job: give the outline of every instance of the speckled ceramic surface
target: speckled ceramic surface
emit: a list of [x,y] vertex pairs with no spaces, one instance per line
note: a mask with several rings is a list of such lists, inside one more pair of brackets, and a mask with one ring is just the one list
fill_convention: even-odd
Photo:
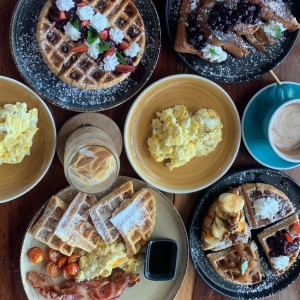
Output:
[[[185,227],[181,218],[173,204],[160,192],[152,188],[151,190],[156,200],[157,214],[154,229],[151,238],[162,238],[166,237],[175,240],[178,244],[177,266],[176,275],[173,280],[165,281],[155,281],[147,280],[144,276],[144,264],[140,265],[137,270],[140,275],[140,281],[133,287],[126,290],[118,299],[123,300],[143,299],[144,300],[170,300],[174,298],[179,290],[186,273],[189,257],[188,242]],[[33,300],[40,300],[44,299],[37,291],[33,289],[26,279],[26,272],[33,271],[45,272],[46,261],[40,264],[34,264],[29,261],[27,254],[28,250],[33,246],[37,246],[46,249],[45,245],[39,242],[32,237],[29,232],[30,227],[34,224],[44,207],[44,205],[33,218],[27,229],[23,242],[20,260],[20,266],[22,282],[28,299]],[[144,188],[151,188],[146,183],[136,179],[122,176],[119,176],[113,187],[103,193],[96,194],[99,199],[105,194],[107,194],[115,187],[129,180],[133,180],[133,184],[135,191]],[[76,193],[75,189],[68,187],[57,193],[57,196],[69,203]],[[62,276],[56,280],[62,280]]]
[[[214,64],[204,60],[194,55],[181,53],[177,53],[178,55],[187,66],[200,75],[219,82],[230,82],[235,83],[248,81],[259,77],[277,66],[288,54],[294,44],[297,37],[298,31],[290,33],[285,33],[283,37],[274,45],[268,47],[267,53],[260,52],[253,47],[249,45],[250,54],[246,55],[241,59],[237,59],[229,55],[227,60],[219,64]],[[177,23],[180,5],[181,0],[166,0],[166,23],[170,40],[173,46],[174,44],[177,27]],[[296,0],[287,0],[286,2],[294,15],[300,22],[300,2]]]
[[156,10],[151,0],[135,0],[134,2],[143,17],[146,31],[146,48],[138,68],[132,75],[121,83],[111,88],[100,90],[84,90],[73,87],[62,81],[50,71],[43,59],[38,47],[36,36],[36,30],[39,14],[47,0],[39,0],[35,1],[27,0],[19,0],[12,18],[11,25],[10,40],[12,53],[16,64],[22,76],[37,92],[41,96],[50,102],[65,109],[76,111],[99,111],[111,108],[123,103],[139,91],[149,79],[156,65],[160,50],[160,25]]
[[189,239],[190,245],[191,257],[194,265],[198,273],[209,286],[220,293],[229,297],[240,299],[259,299],[273,295],[290,285],[300,275],[300,261],[299,257],[289,270],[284,274],[280,276],[275,276],[269,265],[261,246],[257,239],[255,234],[262,230],[251,230],[252,238],[257,244],[260,257],[265,272],[265,276],[262,282],[252,286],[238,285],[226,280],[218,275],[218,273],[213,269],[208,260],[206,255],[208,251],[203,251],[201,240],[201,230],[202,224],[205,214],[211,205],[217,198],[220,194],[243,183],[252,182],[260,182],[270,184],[283,191],[296,206],[296,211],[298,211],[300,206],[300,186],[294,179],[278,171],[267,169],[247,169],[249,170],[239,171],[225,176],[207,190],[197,201],[190,217]]

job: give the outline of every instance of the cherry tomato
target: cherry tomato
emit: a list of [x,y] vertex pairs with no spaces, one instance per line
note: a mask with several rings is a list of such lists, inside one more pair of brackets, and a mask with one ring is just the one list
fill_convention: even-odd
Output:
[[28,256],[31,262],[36,263],[36,264],[42,262],[44,258],[44,254],[42,249],[38,247],[35,247],[31,248],[28,252]]
[[49,256],[50,260],[54,262],[58,262],[58,261],[62,255],[59,251],[52,249],[50,249],[49,252]]
[[67,265],[63,265],[65,266],[62,266],[61,270],[61,274],[64,278],[68,280],[72,278],[71,277],[68,273],[67,270]]
[[54,263],[56,262],[51,261],[47,264],[46,269],[49,275],[53,277],[57,276],[60,272],[60,270],[58,264]]
[[68,274],[71,276],[72,276],[76,275],[79,270],[79,266],[78,263],[74,262],[72,263],[67,265],[66,269]]
[[68,264],[70,264],[74,262],[78,262],[80,258],[80,255],[76,254],[72,254],[68,259]]
[[58,265],[60,269],[65,265],[67,264],[68,260],[69,257],[64,255],[60,257],[58,261]]

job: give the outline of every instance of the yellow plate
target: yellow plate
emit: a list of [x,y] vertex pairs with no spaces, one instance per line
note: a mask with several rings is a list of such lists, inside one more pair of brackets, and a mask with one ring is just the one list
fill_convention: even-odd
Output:
[[[143,91],[135,101],[132,106],[127,116],[124,131],[124,141],[126,153],[131,164],[140,177],[147,182],[157,188],[167,192],[180,193],[186,193],[200,190],[212,184],[224,174],[232,164],[237,154],[239,147],[241,138],[240,119],[236,108],[231,98],[221,87],[209,80],[195,75],[185,75],[184,74],[166,77],[156,82]],[[151,134],[151,120],[156,117],[156,113],[173,106],[177,104],[182,104],[187,106],[188,110],[194,113],[201,108],[210,108],[215,110],[219,116],[223,125],[222,134],[222,140],[217,146],[215,151],[205,156],[195,158],[185,165],[181,167],[175,168],[171,171],[166,167],[164,163],[155,162],[151,156],[147,146],[147,139]]]
[[15,80],[6,77],[0,76],[0,105],[1,107],[7,104],[14,104],[17,102],[26,102],[28,109],[37,108],[38,110],[38,130],[33,139],[33,144],[30,151],[30,155],[25,157],[21,163],[17,164],[4,164],[0,165],[0,203],[8,201],[19,197],[34,187],[43,177],[49,168],[55,152],[56,142],[56,131],[54,122],[50,112],[43,100],[27,87],[21,83]]

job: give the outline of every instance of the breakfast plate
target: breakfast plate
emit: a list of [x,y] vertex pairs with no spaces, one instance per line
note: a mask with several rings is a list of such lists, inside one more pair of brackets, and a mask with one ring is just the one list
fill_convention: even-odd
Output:
[[242,171],[235,172],[225,176],[207,190],[203,196],[197,201],[190,217],[189,237],[191,257],[194,265],[198,273],[209,286],[218,292],[229,297],[241,299],[258,299],[271,296],[284,289],[295,281],[300,273],[300,260],[298,259],[287,272],[280,276],[275,276],[270,267],[259,243],[256,237],[257,230],[252,229],[252,239],[257,243],[262,265],[265,272],[265,276],[261,282],[252,286],[242,285],[238,285],[222,278],[218,274],[212,267],[207,258],[207,252],[203,251],[200,234],[203,220],[206,212],[214,200],[222,193],[233,187],[236,187],[243,183],[256,182],[268,183],[283,191],[293,203],[298,211],[300,204],[299,200],[300,192],[300,188],[297,182],[290,177],[279,171],[261,168],[263,169],[249,169]]
[[[122,295],[120,299],[126,300],[127,299],[173,299],[180,288],[186,272],[189,257],[187,236],[185,228],[181,218],[172,204],[163,194],[156,190],[151,188],[151,190],[156,200],[157,214],[153,234],[152,232],[151,239],[156,238],[167,237],[174,240],[178,243],[178,250],[176,275],[174,279],[169,281],[153,281],[147,280],[144,276],[144,266],[140,265],[137,270],[140,274],[140,282],[133,287],[126,290]],[[45,264],[34,264],[29,261],[27,254],[29,249],[35,246],[45,249],[44,245],[33,238],[29,233],[29,231],[41,213],[46,204],[36,213],[27,229],[23,242],[20,259],[21,276],[23,285],[28,299],[35,299],[40,300],[44,299],[29,283],[26,278],[26,273],[32,271],[45,272]],[[134,189],[149,188],[149,185],[142,181],[127,177],[119,176],[112,189],[116,186],[121,184],[132,179]],[[72,197],[78,192],[70,187],[67,187],[56,194],[62,199],[70,202]],[[102,196],[99,192],[98,196]],[[107,194],[109,190],[104,193]]]
[[[231,83],[244,82],[258,78],[281,63],[291,50],[297,38],[298,31],[294,31],[286,34],[275,44],[269,48],[267,54],[257,50],[251,46],[250,49],[251,53],[245,56],[241,59],[236,59],[231,56],[224,62],[220,63],[211,63],[202,59],[195,55],[181,53],[177,52],[177,54],[186,65],[195,72],[200,75],[219,82],[226,82]],[[170,42],[173,46],[176,37],[177,23],[181,0],[166,0],[166,13],[165,18]],[[300,6],[299,1],[293,0],[288,0],[287,3],[292,12],[299,21],[300,15],[299,17]]]
[[99,90],[84,90],[69,85],[61,80],[50,71],[43,59],[38,46],[36,36],[36,30],[39,15],[46,1],[44,0],[33,1],[25,0],[20,0],[17,4],[11,21],[10,38],[11,51],[17,67],[20,73],[29,85],[33,87],[38,94],[53,104],[66,109],[76,111],[99,111],[111,108],[121,104],[125,102],[140,90],[149,79],[156,65],[160,51],[160,25],[158,16],[155,8],[151,0],[142,1],[138,0],[134,2],[136,6],[139,10],[144,20],[146,37],[146,47],[141,61],[136,71],[128,78],[121,83],[111,88]]
[[[273,104],[275,98],[274,94],[279,86],[275,83],[265,87],[254,95],[248,103],[244,111],[242,119],[242,138],[247,149],[254,159],[255,159],[264,166],[275,169],[289,169],[294,168],[300,165],[299,163],[289,162],[278,156],[272,148],[262,129],[262,125],[264,117],[269,109]],[[278,88],[286,88],[288,92],[288,100],[300,98],[300,84],[293,82],[282,82],[282,85]]]

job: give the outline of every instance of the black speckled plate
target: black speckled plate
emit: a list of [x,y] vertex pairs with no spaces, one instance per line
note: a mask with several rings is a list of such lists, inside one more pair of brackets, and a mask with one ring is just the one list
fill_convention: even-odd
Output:
[[262,259],[262,265],[265,271],[265,276],[262,282],[253,286],[245,286],[232,283],[219,276],[217,272],[213,269],[206,256],[209,251],[203,251],[200,237],[202,224],[205,214],[211,205],[220,194],[231,188],[247,182],[259,182],[268,183],[273,185],[287,194],[287,195],[299,211],[300,187],[297,182],[285,174],[278,171],[267,169],[247,169],[249,170],[239,171],[225,176],[207,190],[203,196],[196,203],[190,218],[189,238],[191,255],[193,263],[198,273],[209,286],[218,292],[226,296],[239,299],[258,299],[271,296],[279,292],[293,283],[300,273],[300,261],[299,257],[289,270],[284,274],[280,276],[275,276],[269,265],[266,257],[256,237],[256,233],[262,230],[252,230],[252,239],[257,243],[260,256]]
[[[248,43],[251,53],[245,56],[241,59],[237,59],[229,55],[227,60],[219,64],[214,64],[204,60],[195,55],[181,53],[177,52],[178,55],[185,64],[195,72],[200,75],[218,82],[235,83],[244,82],[258,78],[281,63],[288,54],[296,41],[298,31],[287,33],[274,45],[268,47],[267,53],[260,52],[254,48]],[[177,23],[181,0],[166,0],[166,24],[170,40],[173,45],[176,37]],[[300,2],[297,0],[287,0],[288,5],[292,12],[297,18],[299,21],[300,17]]]
[[53,104],[72,111],[100,111],[114,107],[123,103],[137,93],[149,79],[156,65],[159,56],[161,44],[161,32],[159,19],[155,8],[151,0],[137,0],[133,1],[139,10],[143,18],[146,30],[146,48],[138,68],[132,77],[128,78],[121,83],[113,87],[102,90],[83,90],[69,85],[61,80],[50,71],[43,59],[38,47],[36,36],[36,30],[39,14],[44,5],[47,0],[19,0],[15,8],[11,23],[10,40],[12,54],[19,71],[28,84],[42,97]]

